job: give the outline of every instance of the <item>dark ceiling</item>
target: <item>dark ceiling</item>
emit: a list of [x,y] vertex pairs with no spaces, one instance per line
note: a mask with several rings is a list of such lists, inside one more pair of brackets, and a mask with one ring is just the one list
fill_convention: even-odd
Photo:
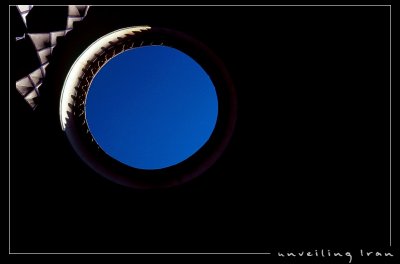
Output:
[[[17,252],[263,252],[272,248],[343,247],[383,247],[388,245],[389,233],[389,8],[380,7],[100,7],[90,7],[87,17],[63,39],[59,39],[48,69],[39,107],[33,112],[15,89],[12,82],[28,71],[33,59],[26,59],[30,51],[11,39],[11,250]],[[70,65],[91,41],[114,29],[135,25],[146,25],[170,28],[185,32],[202,41],[224,61],[234,81],[238,95],[238,119],[232,141],[223,155],[205,174],[185,185],[165,190],[139,191],[114,184],[93,172],[75,155],[60,127],[58,113],[59,94]],[[30,24],[37,31],[55,24],[58,17],[46,16],[51,7],[46,12],[33,8]],[[19,36],[22,30],[17,12],[11,7],[11,37]]]

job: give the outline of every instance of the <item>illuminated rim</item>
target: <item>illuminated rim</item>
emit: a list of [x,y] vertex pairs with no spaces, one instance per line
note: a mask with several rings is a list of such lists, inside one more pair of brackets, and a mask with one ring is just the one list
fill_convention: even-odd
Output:
[[[152,28],[148,26],[130,27],[117,30],[102,37],[90,45],[76,60],[69,71],[62,89],[59,110],[61,126],[72,146],[85,163],[98,173],[107,178],[122,185],[137,188],[158,188],[178,185],[190,180],[206,171],[220,156],[231,138],[236,118],[236,94],[231,80],[222,62],[205,45],[183,33],[168,29],[160,28]],[[218,101],[218,115],[216,125],[210,138],[197,152],[187,159],[175,165],[166,168],[154,170],[144,170],[131,167],[122,163],[105,153],[97,143],[90,132],[86,119],[85,107],[87,94],[93,79],[97,73],[110,59],[124,51],[139,47],[152,45],[162,45],[175,48],[187,54],[203,67],[211,79],[216,90]]]

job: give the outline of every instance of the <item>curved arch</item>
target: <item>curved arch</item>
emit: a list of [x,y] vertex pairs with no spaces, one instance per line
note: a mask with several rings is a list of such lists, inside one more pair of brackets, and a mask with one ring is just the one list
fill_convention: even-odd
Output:
[[[236,94],[231,80],[227,71],[222,63],[211,50],[198,41],[180,32],[162,28],[153,28],[149,26],[137,26],[116,30],[100,38],[90,45],[76,60],[68,73],[62,89],[59,110],[61,127],[77,154],[94,170],[105,177],[120,184],[137,188],[156,188],[177,185],[192,179],[207,170],[218,158],[228,143],[233,132],[236,116]],[[149,171],[132,168],[110,157],[99,147],[88,129],[85,113],[85,107],[87,92],[94,77],[104,64],[113,57],[126,50],[141,46],[149,45],[164,45],[176,48],[186,53],[199,63],[209,75],[216,89],[219,104],[217,124],[208,142],[196,153],[185,161],[167,168]]]

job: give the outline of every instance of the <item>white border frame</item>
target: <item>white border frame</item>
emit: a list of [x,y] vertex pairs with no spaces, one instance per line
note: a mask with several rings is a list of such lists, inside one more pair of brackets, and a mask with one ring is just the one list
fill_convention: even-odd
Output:
[[[392,55],[391,51],[392,45],[391,46],[392,38],[392,14],[391,5],[120,5],[123,6],[154,7],[160,6],[165,7],[175,7],[179,6],[196,7],[267,7],[265,6],[274,7],[287,7],[291,6],[300,7],[312,7],[310,6],[326,7],[389,7],[389,109],[389,182],[389,247],[392,247],[392,147],[391,149],[392,141],[392,135],[391,133],[392,127],[391,123],[392,119],[392,66],[392,61],[391,59]],[[9,192],[9,233],[8,231],[9,239],[9,254],[136,254],[140,255],[153,254],[163,254],[167,255],[174,254],[182,254],[186,255],[195,254],[214,254],[245,255],[270,255],[270,252],[252,253],[155,253],[157,252],[151,253],[15,253],[11,252],[11,223],[10,219],[11,213],[11,202],[10,193],[11,189],[10,185],[11,175],[11,159],[10,155],[11,151],[11,121],[10,123],[11,116],[10,112],[11,108],[11,97],[9,91],[9,118],[8,122],[9,126],[9,145],[8,143],[9,151]],[[9,68],[9,87],[11,88],[10,67]],[[9,5],[9,19],[11,15],[11,6],[17,6],[15,5]],[[10,53],[11,47],[9,41],[9,66],[10,64]],[[114,5],[91,5],[94,6],[116,6]],[[58,6],[56,5],[37,5],[40,6]],[[9,38],[10,36],[10,19],[9,21]]]

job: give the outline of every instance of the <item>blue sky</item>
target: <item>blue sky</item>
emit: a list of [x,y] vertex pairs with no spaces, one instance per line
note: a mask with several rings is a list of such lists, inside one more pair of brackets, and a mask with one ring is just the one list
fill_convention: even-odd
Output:
[[130,166],[143,169],[159,169],[174,165],[184,160],[196,152],[209,138],[215,126],[218,113],[218,102],[214,86],[205,71],[191,57],[176,49],[163,46],[148,46],[127,51],[114,58],[102,68],[93,81],[87,97],[86,116],[90,130],[97,142],[107,154]]

